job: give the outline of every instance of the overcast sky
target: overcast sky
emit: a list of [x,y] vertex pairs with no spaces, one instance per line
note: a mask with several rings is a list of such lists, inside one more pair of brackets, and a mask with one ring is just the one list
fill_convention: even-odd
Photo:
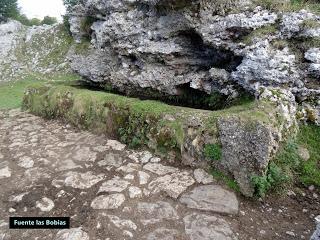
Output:
[[65,9],[63,4],[63,0],[18,0],[19,6],[24,14],[26,14],[28,18],[37,18],[41,19],[45,16],[49,16],[58,18],[59,20],[63,19],[60,17],[65,13]]

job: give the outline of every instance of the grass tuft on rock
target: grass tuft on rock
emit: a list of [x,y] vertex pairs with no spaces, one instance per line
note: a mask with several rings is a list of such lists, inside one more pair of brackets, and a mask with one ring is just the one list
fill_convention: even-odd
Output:
[[[296,138],[287,142],[278,153],[272,163],[269,165],[267,173],[265,176],[252,176],[252,182],[256,190],[256,196],[263,197],[270,191],[281,193],[285,189],[293,187],[295,185],[302,185],[306,187],[313,185],[320,189],[320,126],[312,125],[301,125],[300,130]],[[307,160],[302,158],[299,153],[299,147],[304,147],[309,153],[311,157]]]
[[206,157],[211,160],[216,161],[220,160],[222,156],[222,150],[220,145],[216,144],[207,144],[204,148],[204,152]]

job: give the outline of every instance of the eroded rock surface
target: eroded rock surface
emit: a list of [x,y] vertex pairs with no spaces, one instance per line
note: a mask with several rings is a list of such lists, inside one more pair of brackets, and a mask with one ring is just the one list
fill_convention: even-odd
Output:
[[[153,91],[165,95],[181,95],[193,89],[209,94],[218,92],[233,99],[243,90],[259,96],[262,89],[270,87],[284,89],[304,101],[313,103],[314,98],[319,99],[320,90],[318,81],[319,77],[319,63],[309,60],[310,52],[317,48],[316,42],[320,34],[320,16],[306,10],[287,12],[266,9],[259,5],[259,1],[238,0],[234,1],[209,1],[205,0],[187,1],[150,1],[146,0],[128,1],[115,0],[111,3],[107,1],[86,0],[69,11],[71,30],[75,39],[80,42],[84,35],[91,38],[91,46],[85,55],[74,53],[70,54],[73,69],[81,74],[92,84],[105,85],[126,93],[151,96]],[[92,21],[90,35],[82,30],[81,23],[89,17]],[[314,48],[306,49],[302,46],[295,48],[301,41]],[[311,63],[306,65],[299,55],[305,55]]]

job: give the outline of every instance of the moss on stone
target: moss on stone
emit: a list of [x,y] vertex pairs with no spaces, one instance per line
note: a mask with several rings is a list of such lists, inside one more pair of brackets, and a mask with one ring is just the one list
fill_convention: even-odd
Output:
[[260,38],[265,38],[270,35],[276,34],[278,30],[278,26],[275,24],[271,25],[268,25],[257,29],[253,31],[248,35],[239,40],[247,45],[250,45],[254,43],[254,39]]
[[216,179],[223,182],[224,183],[231,189],[237,192],[240,192],[240,188],[238,184],[231,178],[222,172],[216,169],[212,169],[211,172],[212,176]]

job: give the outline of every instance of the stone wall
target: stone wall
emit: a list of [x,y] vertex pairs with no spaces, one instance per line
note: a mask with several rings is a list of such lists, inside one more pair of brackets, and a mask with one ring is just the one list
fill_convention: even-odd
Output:
[[296,131],[296,122],[292,116],[295,110],[286,95],[280,92],[276,93],[283,100],[275,99],[266,91],[260,100],[241,106],[235,106],[231,108],[219,111],[207,111],[167,105],[156,101],[134,99],[112,94],[64,86],[54,86],[45,85],[28,87],[24,99],[24,108],[29,110],[34,114],[49,118],[60,118],[78,127],[117,138],[124,142],[128,143],[130,147],[147,147],[154,150],[157,154],[162,155],[173,163],[205,168],[214,167],[233,177],[239,185],[242,193],[247,196],[252,196],[254,192],[254,187],[251,183],[251,176],[262,176],[266,173],[269,163],[277,151],[280,144]]

